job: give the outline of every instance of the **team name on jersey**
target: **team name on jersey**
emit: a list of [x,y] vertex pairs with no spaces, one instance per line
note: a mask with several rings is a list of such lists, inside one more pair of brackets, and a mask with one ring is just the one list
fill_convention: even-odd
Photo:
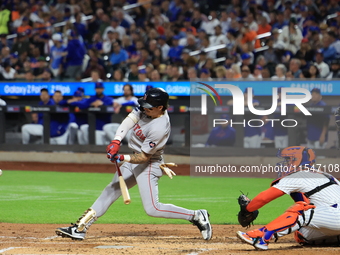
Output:
[[141,126],[137,123],[134,128],[133,130],[134,130],[136,136],[138,137],[143,141],[144,141],[146,137],[142,132]]

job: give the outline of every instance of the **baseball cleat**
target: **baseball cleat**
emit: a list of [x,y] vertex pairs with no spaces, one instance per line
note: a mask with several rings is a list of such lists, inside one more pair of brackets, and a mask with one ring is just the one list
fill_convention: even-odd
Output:
[[237,231],[237,237],[242,241],[255,247],[255,249],[260,250],[268,250],[268,243],[263,240],[264,239],[260,237],[254,238],[250,237],[247,233],[239,231]]
[[56,232],[57,235],[62,237],[65,238],[70,238],[73,240],[81,240],[85,239],[86,232],[81,232],[77,230],[78,225],[74,224],[72,226],[63,228],[57,228],[55,232]]
[[193,225],[197,226],[200,231],[202,235],[205,240],[210,240],[212,236],[212,228],[209,220],[209,216],[210,216],[207,211],[208,210],[197,210],[196,212],[195,210],[195,215],[193,219],[193,220],[189,221],[193,223]]

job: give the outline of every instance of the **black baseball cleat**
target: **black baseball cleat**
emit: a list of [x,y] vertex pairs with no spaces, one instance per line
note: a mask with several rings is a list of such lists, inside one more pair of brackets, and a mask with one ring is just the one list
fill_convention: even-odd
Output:
[[203,209],[195,211],[195,215],[193,219],[193,220],[189,221],[193,223],[193,225],[197,226],[200,231],[204,240],[210,240],[212,236],[212,228],[209,220],[209,216],[210,216],[207,211],[208,210],[201,210]]
[[63,228],[57,228],[55,232],[56,232],[57,235],[62,237],[65,238],[70,238],[73,240],[81,240],[85,239],[86,232],[81,232],[77,230],[78,226],[79,225],[73,224],[72,226]]

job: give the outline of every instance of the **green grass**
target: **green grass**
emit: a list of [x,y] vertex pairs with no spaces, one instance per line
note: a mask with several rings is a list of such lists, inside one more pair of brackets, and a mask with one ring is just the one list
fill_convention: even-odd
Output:
[[[24,171],[10,171],[4,170],[0,180],[0,222],[19,223],[53,223],[68,224],[77,220],[87,208],[89,208],[112,178],[113,174],[79,173]],[[236,224],[239,207],[236,199],[240,194],[240,189],[252,198],[261,191],[269,187],[271,179],[231,178],[194,178],[183,176],[176,176],[171,181],[167,176],[163,176],[159,182],[160,201],[164,203],[170,203],[191,209],[208,209],[212,224]],[[130,205],[124,205],[121,198],[112,205],[104,216],[99,219],[96,223],[121,223],[152,224],[186,223],[186,221],[154,218],[146,215],[142,206],[137,187],[133,187],[130,191],[132,201]],[[256,224],[264,224],[275,218],[291,205],[292,201],[288,196],[284,196],[261,208]]]

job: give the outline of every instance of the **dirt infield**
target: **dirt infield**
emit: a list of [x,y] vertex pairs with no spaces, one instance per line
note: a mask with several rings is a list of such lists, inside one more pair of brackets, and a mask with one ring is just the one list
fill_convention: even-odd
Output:
[[[188,224],[182,225],[137,225],[97,224],[93,225],[89,231],[86,239],[82,241],[74,241],[70,239],[60,237],[55,235],[54,229],[60,225],[48,224],[18,224],[0,223],[0,254],[96,254],[100,255],[117,254],[141,254],[145,255],[174,254],[186,254],[190,255],[201,254],[254,254],[258,252],[251,246],[240,242],[235,236],[235,232],[241,228],[239,226],[225,225],[217,225],[213,226],[213,237],[209,242],[202,239],[197,228]],[[280,239],[277,243],[270,244],[270,251],[266,254],[273,254],[275,251],[275,255],[292,254],[307,255],[319,253],[320,254],[339,254],[339,248],[335,247],[319,247],[315,248],[303,247],[294,243],[292,237],[291,236]]]
[[[145,255],[174,254],[200,255],[207,254],[254,254],[258,252],[251,246],[240,242],[235,236],[236,230],[242,230],[241,226],[227,225],[213,225],[213,238],[209,241],[203,240],[197,228],[191,224],[175,225],[144,225],[122,224],[94,224],[88,232],[85,241],[75,241],[57,236],[54,231],[57,227],[63,226],[54,224],[22,224],[0,223],[0,254],[94,254],[98,255],[117,254],[141,254]],[[0,162],[1,169],[8,169],[44,171],[89,172],[112,173],[114,168],[110,165],[54,164],[19,162]],[[288,253],[301,255],[320,254],[339,254],[340,247],[303,247],[295,243],[292,234],[281,239],[276,243],[271,243],[269,254],[283,255]],[[175,169],[178,175],[189,175],[189,165],[182,165]]]

